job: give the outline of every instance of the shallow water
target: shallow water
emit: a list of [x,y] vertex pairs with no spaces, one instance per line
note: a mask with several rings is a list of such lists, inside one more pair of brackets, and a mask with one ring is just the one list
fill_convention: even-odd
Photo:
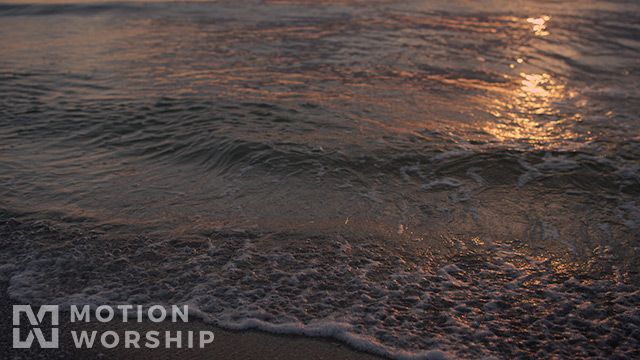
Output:
[[272,331],[337,337],[359,348],[394,357],[433,356],[440,350],[452,357],[632,357],[639,347],[638,274],[640,243],[640,5],[632,1],[484,1],[245,1],[202,3],[5,4],[0,6],[0,191],[3,208],[94,235],[52,243],[49,239],[6,239],[0,274],[11,280],[10,295],[34,303],[189,303],[204,318],[230,328],[256,327]]

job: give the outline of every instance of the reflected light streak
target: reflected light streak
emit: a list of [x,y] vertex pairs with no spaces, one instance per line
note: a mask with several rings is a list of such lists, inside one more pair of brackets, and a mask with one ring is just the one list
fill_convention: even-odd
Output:
[[546,29],[546,22],[550,20],[550,16],[545,15],[539,18],[535,18],[531,17],[527,19],[527,22],[532,24],[533,25],[532,29],[537,36],[547,36],[550,34],[549,33]]
[[531,142],[540,147],[547,147],[564,139],[571,138],[574,134],[559,126],[562,122],[577,120],[576,115],[564,117],[553,104],[571,98],[572,94],[567,92],[564,85],[545,73],[539,74],[532,74],[520,73],[521,80],[518,87],[511,96],[504,100],[498,99],[493,102],[493,108],[490,113],[502,121],[489,123],[484,130],[493,135],[501,141],[516,140],[522,140]]

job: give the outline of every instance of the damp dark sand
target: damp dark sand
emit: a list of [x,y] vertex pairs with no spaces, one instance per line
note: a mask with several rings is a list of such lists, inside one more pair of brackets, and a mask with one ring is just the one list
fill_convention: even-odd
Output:
[[[1,324],[0,353],[7,359],[66,359],[70,360],[91,358],[110,359],[244,359],[282,359],[286,360],[309,359],[338,359],[373,360],[382,358],[354,350],[337,341],[328,339],[316,339],[299,336],[269,334],[257,331],[228,331],[192,318],[188,323],[175,323],[167,322],[155,323],[145,320],[141,323],[133,322],[126,323],[115,321],[104,323],[95,323],[85,324],[69,322],[69,313],[65,312],[60,313],[60,347],[56,349],[40,349],[36,340],[32,349],[12,349],[12,305],[21,304],[10,298],[7,292],[8,282],[0,282],[0,304]],[[135,331],[143,335],[149,331],[170,332],[175,335],[177,331],[197,333],[204,330],[213,332],[216,340],[202,348],[197,347],[178,349],[174,348],[142,349],[127,349],[122,345],[110,350],[97,345],[90,349],[76,349],[69,331],[97,331],[98,337],[105,331],[114,331],[119,334],[120,339],[124,339],[124,331]],[[47,337],[49,332],[45,327],[44,332]]]

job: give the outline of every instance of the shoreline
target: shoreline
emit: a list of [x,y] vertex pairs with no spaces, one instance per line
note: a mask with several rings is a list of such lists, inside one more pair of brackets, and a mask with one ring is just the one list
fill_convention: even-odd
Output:
[[[255,359],[282,359],[286,360],[309,359],[334,359],[379,360],[385,358],[354,349],[339,340],[326,337],[312,337],[300,335],[276,334],[253,329],[243,330],[228,330],[207,323],[196,317],[190,316],[187,323],[180,322],[172,323],[169,316],[164,322],[155,323],[146,318],[141,322],[123,322],[117,316],[109,322],[101,323],[94,318],[88,323],[70,323],[70,313],[62,310],[59,315],[59,349],[41,349],[35,339],[31,349],[13,349],[13,335],[12,306],[24,304],[10,298],[8,291],[10,281],[6,278],[0,281],[0,333],[0,352],[8,359],[67,359],[71,360],[91,358],[110,359],[188,359],[217,358],[246,360]],[[137,331],[142,334],[151,331],[171,331],[173,335],[177,331],[187,332],[212,331],[215,337],[214,341],[203,348],[198,348],[198,342],[194,341],[194,348],[168,349],[162,348],[150,349],[144,347],[144,338],[140,341],[141,349],[127,349],[121,344],[113,349],[102,348],[97,339],[93,349],[76,349],[70,331],[82,331],[82,330],[103,332],[111,330],[119,334],[122,342],[126,331]],[[28,214],[20,213],[0,208],[0,235],[7,238],[31,236],[38,237],[45,242],[54,242],[61,237],[72,238],[78,234],[72,229],[57,230],[43,221],[36,229],[33,225],[34,219]],[[46,322],[51,318],[46,314],[42,332],[47,340],[50,335]],[[27,326],[20,326],[23,330],[22,339],[25,340]],[[0,249],[9,245],[0,241]],[[34,312],[40,304],[33,304]]]
[[[60,313],[60,349],[40,349],[36,342],[33,349],[12,349],[12,305],[32,305],[36,314],[38,304],[53,304],[57,290],[65,301],[56,303],[82,305],[89,303],[84,295],[70,299],[65,287],[72,269],[83,269],[93,257],[82,257],[64,271],[52,272],[49,267],[38,273],[30,273],[27,268],[37,261],[48,261],[53,264],[86,242],[107,246],[112,243],[99,242],[98,235],[57,224],[58,230],[46,220],[34,220],[31,215],[0,210],[0,250],[17,258],[0,265],[0,305],[2,321],[0,325],[2,354],[11,359],[83,359],[90,358],[113,359],[199,359],[204,358],[261,359],[341,359],[372,360],[386,357],[403,358],[446,359],[450,358],[475,359],[487,355],[464,350],[465,342],[481,341],[488,351],[501,357],[526,359],[539,351],[544,359],[560,354],[564,358],[582,358],[602,355],[613,358],[634,358],[638,354],[637,287],[618,278],[608,279],[590,274],[582,275],[572,272],[547,275],[550,268],[523,256],[529,263],[519,270],[512,263],[517,254],[508,252],[506,247],[497,249],[495,262],[487,260],[474,269],[473,262],[454,261],[431,276],[431,283],[440,285],[421,289],[433,296],[423,316],[426,326],[411,329],[430,331],[436,336],[449,336],[445,347],[440,343],[421,353],[406,353],[401,350],[390,354],[379,347],[360,349],[357,344],[343,338],[323,337],[326,333],[313,332],[306,335],[283,334],[250,328],[243,330],[228,330],[206,323],[195,315],[190,322],[124,322],[116,316],[113,321],[105,323],[96,321],[88,323],[70,322],[69,312]],[[479,313],[465,324],[480,324],[462,335],[440,321],[451,319],[446,317],[447,311],[455,305],[450,296],[469,296],[472,300],[462,302],[456,314],[469,314],[469,304]],[[185,332],[192,331],[196,340],[199,331],[212,331],[216,339],[202,350],[194,340],[195,348],[165,349],[164,331],[170,331],[172,339],[179,330],[185,344]],[[93,349],[76,349],[70,331],[97,332],[97,338],[109,331],[114,331],[121,342],[113,349],[104,348],[97,339]],[[140,333],[140,349],[126,349],[124,343],[126,330]],[[151,349],[144,347],[148,342],[145,335],[151,331],[161,332],[159,348]],[[85,270],[97,278],[104,272],[117,271],[118,264],[101,268]],[[49,316],[41,324],[46,342],[50,335]],[[482,295],[496,290],[501,298],[491,301]],[[518,285],[518,279],[540,281],[529,289],[526,284]],[[21,340],[25,340],[30,327],[23,322]],[[493,274],[482,274],[488,266],[496,269]],[[21,304],[9,296],[10,283],[14,299],[26,299]],[[503,274],[506,278],[491,282],[496,274]],[[149,299],[131,303],[152,305]],[[533,305],[523,297],[539,301],[539,306]],[[38,246],[53,252],[43,255]],[[552,353],[543,348],[547,340]],[[217,316],[225,317],[226,312],[216,312]],[[610,330],[599,327],[605,322]],[[121,285],[114,292],[124,291]],[[148,287],[156,282],[142,283]],[[583,341],[575,341],[575,337],[582,337]],[[102,303],[118,304],[108,300]],[[20,321],[27,321],[23,314]],[[10,275],[17,272],[22,276]]]
[[[207,324],[198,319],[190,319],[188,323],[179,322],[175,323],[165,321],[158,323],[151,322],[147,319],[140,323],[132,322],[123,323],[116,318],[108,323],[93,322],[86,324],[69,323],[69,312],[60,312],[60,347],[56,349],[41,349],[35,342],[32,349],[12,349],[11,328],[12,305],[19,304],[9,297],[8,290],[9,282],[0,280],[0,313],[3,319],[0,328],[5,335],[0,339],[3,354],[15,359],[83,359],[89,357],[104,359],[199,359],[203,358],[248,359],[333,359],[378,360],[385,358],[379,356],[352,349],[337,340],[326,338],[314,338],[302,336],[273,334],[255,330],[235,331],[226,330],[216,326]],[[150,349],[142,347],[138,349],[127,349],[121,345],[111,349],[107,349],[95,343],[92,349],[76,349],[70,334],[71,330],[76,331],[84,330],[102,332],[112,330],[124,338],[124,331],[136,331],[142,333],[149,331],[170,331],[174,334],[178,331],[187,332],[212,331],[215,336],[214,341],[203,348],[198,347],[197,342],[195,348],[162,348]]]

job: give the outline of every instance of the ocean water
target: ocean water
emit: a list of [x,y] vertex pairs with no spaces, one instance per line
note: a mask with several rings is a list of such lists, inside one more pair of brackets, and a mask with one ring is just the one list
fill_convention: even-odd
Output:
[[43,4],[0,3],[0,208],[33,222],[32,233],[54,226],[65,236],[9,236],[0,240],[0,276],[10,282],[10,296],[32,304],[187,304],[200,318],[224,327],[337,338],[354,347],[396,359],[431,358],[632,358],[640,356],[640,6],[637,1],[504,1],[500,0],[398,1],[244,1],[192,2],[131,2]]

